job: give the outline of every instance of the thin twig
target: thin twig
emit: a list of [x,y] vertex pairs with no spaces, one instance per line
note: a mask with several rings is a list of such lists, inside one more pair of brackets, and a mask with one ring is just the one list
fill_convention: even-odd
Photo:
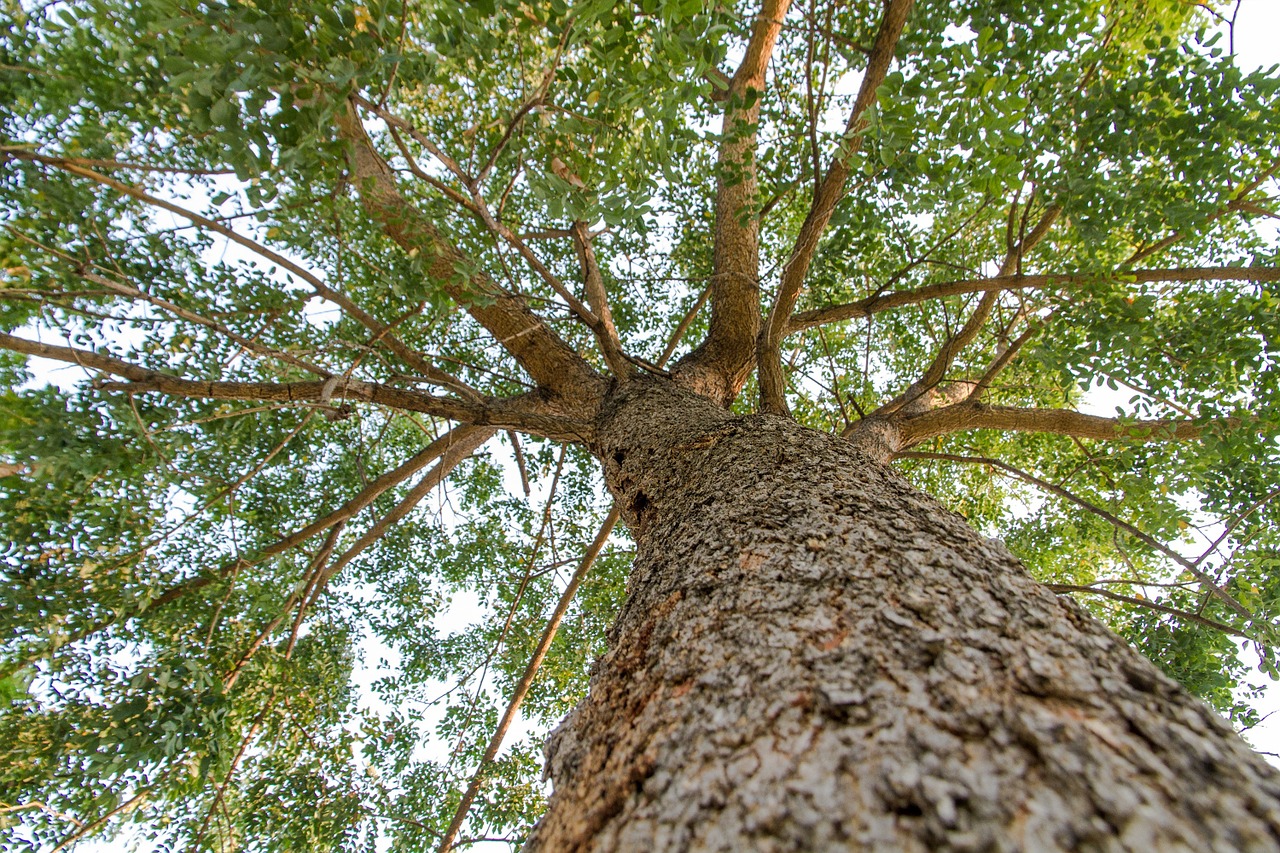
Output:
[[894,454],[894,458],[909,458],[927,460],[948,461],[987,465],[1045,490],[1099,517],[1137,539],[1177,563],[1189,572],[1230,608],[1249,622],[1254,619],[1253,614],[1225,590],[1195,562],[1189,560],[1129,523],[1064,489],[998,459],[954,454],[905,451]]
[[447,853],[452,849],[454,841],[483,782],[484,772],[495,757],[550,648],[561,622],[584,579],[605,545],[620,516],[620,508],[615,504],[609,512],[558,602],[520,680],[517,684],[507,708],[492,737],[476,771],[472,777],[438,849],[440,853]]
[[1084,585],[1050,583],[1043,586],[1056,593],[1079,593],[1096,595],[1113,600],[1176,616],[1234,636],[1249,640],[1253,639],[1250,635],[1228,625],[1204,617],[1197,614],[1175,608],[1145,599],[1121,594],[1110,590]]

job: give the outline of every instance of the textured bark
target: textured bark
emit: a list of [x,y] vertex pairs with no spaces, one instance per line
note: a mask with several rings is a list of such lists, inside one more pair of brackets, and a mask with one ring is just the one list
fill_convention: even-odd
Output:
[[556,786],[548,812],[528,843],[531,850],[1133,850],[1280,850],[1280,778],[1222,720],[1069,600],[1058,598],[1030,579],[1011,554],[847,443],[768,414],[741,418],[655,382],[643,379],[616,391],[601,415],[596,449],[639,547],[628,599],[592,677],[590,694],[548,742],[548,771]]

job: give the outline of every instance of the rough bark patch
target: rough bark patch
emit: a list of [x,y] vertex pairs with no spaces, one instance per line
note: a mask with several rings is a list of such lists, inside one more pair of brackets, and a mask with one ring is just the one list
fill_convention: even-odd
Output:
[[831,437],[770,416],[736,418],[696,398],[654,383],[636,382],[613,399],[600,423],[598,453],[640,545],[627,602],[611,635],[611,651],[596,665],[589,695],[548,742],[548,771],[556,786],[549,810],[528,844],[530,850],[823,850],[1002,851],[1040,850],[1227,851],[1280,849],[1280,778],[1214,714],[1083,611],[1035,584],[1011,555],[887,469]]

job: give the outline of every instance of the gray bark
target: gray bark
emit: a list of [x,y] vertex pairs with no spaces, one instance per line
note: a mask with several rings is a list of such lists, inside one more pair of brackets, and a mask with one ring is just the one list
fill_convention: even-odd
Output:
[[636,381],[614,394],[600,418],[597,450],[640,548],[627,601],[592,677],[590,694],[553,735],[546,750],[554,791],[548,812],[529,841],[529,850],[877,850],[946,851],[1025,850],[1280,850],[1280,777],[1219,718],[1076,605],[1039,587],[1005,549],[843,441],[768,415],[740,418],[658,382]]

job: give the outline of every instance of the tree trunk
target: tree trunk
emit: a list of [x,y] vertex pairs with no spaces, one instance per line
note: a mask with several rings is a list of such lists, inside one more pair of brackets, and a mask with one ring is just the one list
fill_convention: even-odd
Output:
[[546,749],[555,792],[528,850],[821,850],[1037,850],[1228,851],[1280,849],[1280,777],[1217,716],[1077,606],[1042,589],[1003,547],[841,440],[772,416],[737,417],[663,383],[638,379],[613,395],[600,422],[598,453],[639,547],[626,604],[610,637],[610,650],[594,669],[589,696],[554,733]]

